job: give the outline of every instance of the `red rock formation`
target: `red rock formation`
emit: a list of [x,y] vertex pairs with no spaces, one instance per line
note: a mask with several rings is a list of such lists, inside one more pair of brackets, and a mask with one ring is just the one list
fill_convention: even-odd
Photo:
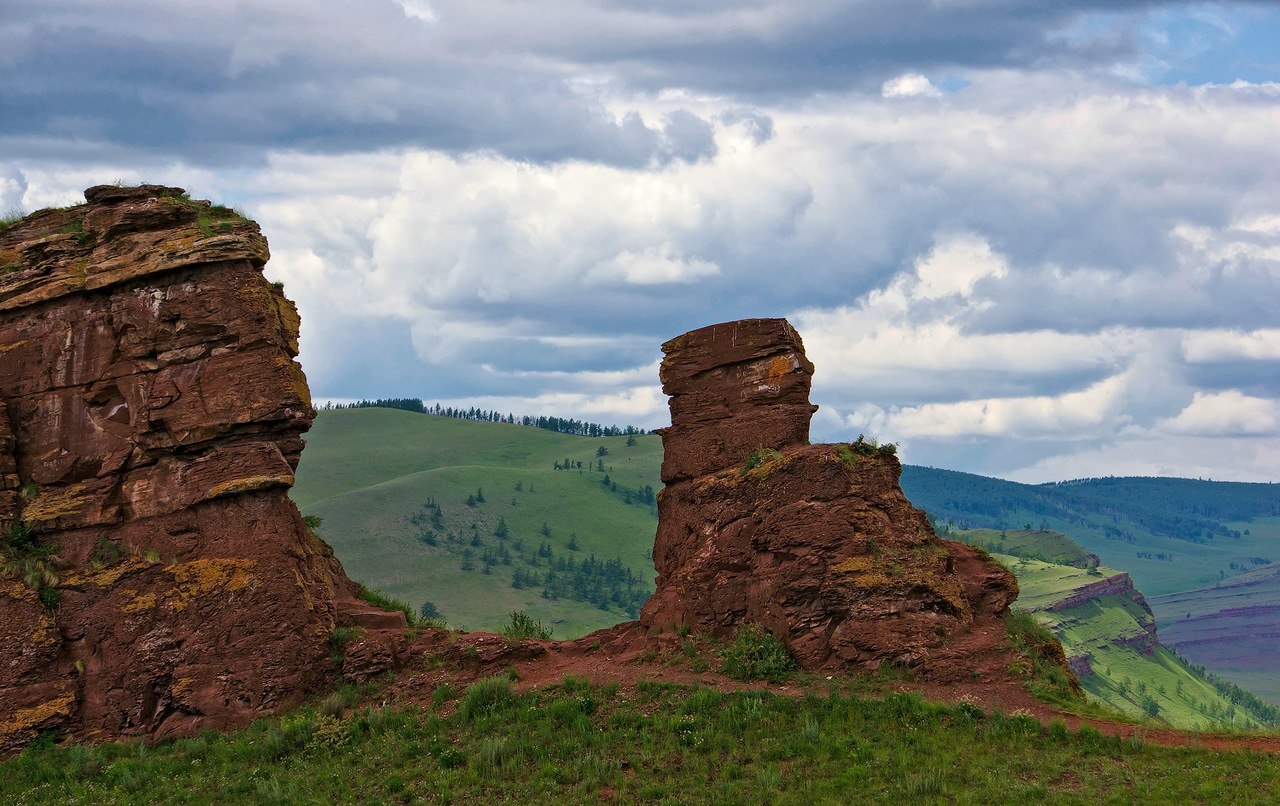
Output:
[[227,209],[188,199],[179,188],[149,186],[89,188],[85,205],[35,213],[0,234],[0,556],[0,751],[50,728],[86,736],[165,735],[245,723],[315,689],[335,672],[328,640],[338,624],[389,618],[361,604],[330,549],[309,532],[287,494],[313,413],[304,376],[295,361],[299,320],[294,305],[260,275],[269,250],[256,225]]
[[641,612],[641,624],[650,630],[686,625],[698,631],[725,634],[744,623],[757,622],[784,640],[803,668],[874,668],[887,661],[926,667],[931,653],[972,627],[976,618],[1002,614],[1018,593],[1014,576],[966,546],[937,539],[922,511],[913,508],[897,485],[901,467],[893,453],[866,445],[808,445],[811,371],[799,335],[785,320],[765,319],[726,323],[696,330],[665,343],[661,379],[671,399],[672,426],[661,431],[665,454],[654,557],[658,572],[657,591]]

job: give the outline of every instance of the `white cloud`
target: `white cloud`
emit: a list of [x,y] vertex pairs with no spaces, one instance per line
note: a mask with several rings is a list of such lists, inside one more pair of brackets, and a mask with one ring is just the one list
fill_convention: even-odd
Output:
[[1125,383],[1121,376],[1106,379],[1085,389],[1056,396],[1037,396],[968,400],[950,403],[933,403],[902,408],[892,408],[882,412],[864,407],[856,410],[846,419],[850,428],[865,424],[893,439],[946,438],[969,436],[998,436],[1008,438],[1037,438],[1049,436],[1071,439],[1095,438],[1100,427],[1114,428],[1127,418],[1118,409]]
[[408,18],[419,20],[433,25],[439,21],[439,17],[431,5],[427,0],[395,0],[401,7]]
[[916,73],[906,73],[892,79],[885,81],[881,88],[881,95],[885,98],[899,98],[923,96],[928,97],[941,97],[942,93],[934,86],[926,76]]
[[1188,333],[1182,340],[1183,353],[1187,361],[1195,364],[1237,360],[1280,360],[1280,329],[1272,328],[1244,332],[1216,329]]
[[[1105,444],[1052,455],[1018,468],[1002,472],[1002,477],[1026,483],[1039,483],[1069,479],[1109,475],[1122,476],[1157,476],[1210,479],[1220,481],[1280,482],[1280,448],[1275,440],[1187,436],[1160,434],[1154,435],[1123,436]],[[1230,461],[1220,461],[1224,454]]]
[[931,300],[953,295],[968,297],[972,295],[976,282],[986,278],[1002,279],[1008,275],[1008,268],[1005,259],[992,251],[990,244],[983,237],[970,233],[963,233],[942,238],[927,255],[916,261],[915,267],[918,283],[913,290],[913,296],[919,299]]
[[1248,436],[1280,434],[1280,402],[1246,395],[1237,390],[1232,389],[1214,393],[1195,392],[1192,400],[1177,416],[1156,424],[1158,430],[1179,434],[1202,436]]
[[[1175,458],[1152,434],[1184,446],[1215,439],[1250,451],[1239,472],[1262,474],[1275,436],[1239,437],[1264,431],[1276,401],[1264,362],[1280,358],[1274,303],[1280,293],[1280,163],[1274,161],[1279,93],[1260,86],[1137,89],[1079,75],[967,74],[968,86],[935,103],[892,103],[864,90],[745,103],[741,98],[685,89],[634,95],[604,68],[591,103],[615,124],[667,138],[694,158],[626,163],[589,158],[522,159],[494,150],[376,149],[336,156],[275,152],[262,164],[224,173],[161,162],[83,167],[5,160],[0,177],[20,169],[27,208],[72,200],[87,185],[119,178],[184,184],[198,194],[238,205],[261,221],[275,254],[267,270],[298,300],[303,314],[303,360],[320,396],[350,397],[419,394],[432,400],[513,400],[492,408],[572,407],[567,416],[604,400],[621,417],[662,416],[653,364],[660,342],[694,327],[743,316],[791,316],[815,361],[816,437],[853,427],[909,445],[908,460],[991,473],[1104,475],[1114,468],[1164,467]],[[1220,478],[1237,457],[1218,451],[1215,467],[1194,465]],[[700,149],[701,121],[710,121],[714,149]],[[681,108],[691,115],[665,134]],[[443,20],[456,7],[433,3]],[[1147,454],[1126,459],[1119,444]]]
[[619,279],[635,285],[685,284],[693,282],[701,278],[718,275],[721,269],[714,263],[696,258],[687,259],[680,255],[678,246],[668,241],[656,246],[646,246],[641,252],[623,251],[608,260],[589,269],[585,277],[593,283],[605,284]]

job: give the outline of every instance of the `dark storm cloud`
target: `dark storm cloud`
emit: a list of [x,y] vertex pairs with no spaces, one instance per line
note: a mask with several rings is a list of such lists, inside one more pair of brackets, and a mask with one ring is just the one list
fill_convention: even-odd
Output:
[[504,2],[423,2],[215,4],[48,2],[9,1],[0,25],[0,142],[11,152],[59,154],[71,159],[123,147],[207,163],[252,162],[267,148],[336,152],[417,146],[454,152],[489,149],[510,157],[538,161],[582,159],[627,166],[704,158],[715,148],[707,123],[686,109],[654,122],[606,110],[592,94],[593,81],[624,90],[685,89],[735,94],[744,100],[853,88],[872,88],[904,70],[1113,63],[1132,54],[1134,39],[1112,25],[1107,36],[1062,36],[1084,13],[1101,10],[1114,14],[1146,8],[1154,3],[993,3],[926,0],[805,4],[757,2],[684,3]]
[[[575,158],[629,166],[703,157],[713,145],[707,123],[681,111],[651,126],[634,114],[615,116],[553,74],[514,63],[469,63],[466,54],[446,52],[424,22],[406,17],[393,2],[357,4],[320,4],[301,10],[302,17],[238,6],[215,9],[175,6],[73,4],[52,15],[46,4],[19,3],[7,10],[0,36],[0,109],[0,141],[14,151],[71,158],[121,145],[137,152],[170,153],[195,162],[257,162],[268,148],[337,152],[411,146],[456,151],[490,149],[521,160],[552,161]],[[137,28],[121,23],[137,16]],[[319,22],[327,14],[339,22]]]

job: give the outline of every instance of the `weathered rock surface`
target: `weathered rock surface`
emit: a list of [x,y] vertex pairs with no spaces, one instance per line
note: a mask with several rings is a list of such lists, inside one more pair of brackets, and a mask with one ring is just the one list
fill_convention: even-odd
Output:
[[784,641],[803,668],[873,668],[890,661],[928,669],[931,656],[949,667],[958,659],[939,651],[982,619],[989,625],[1018,595],[1014,576],[967,545],[938,540],[922,511],[913,508],[899,488],[900,463],[891,452],[868,445],[808,445],[811,366],[797,332],[784,320],[759,318],[701,328],[665,343],[661,377],[671,405],[672,425],[661,431],[665,454],[654,560],[658,572],[657,591],[641,612],[641,625],[650,630],[685,625],[697,631],[724,635],[748,621],[760,624]]
[[245,723],[315,689],[336,672],[328,641],[336,626],[369,616],[330,550],[310,533],[287,494],[313,412],[297,354],[298,315],[292,303],[260,275],[269,250],[256,225],[227,209],[188,199],[179,188],[148,186],[89,188],[86,205],[39,212],[0,232],[0,590],[0,750],[21,744],[43,729],[88,736],[165,735]]

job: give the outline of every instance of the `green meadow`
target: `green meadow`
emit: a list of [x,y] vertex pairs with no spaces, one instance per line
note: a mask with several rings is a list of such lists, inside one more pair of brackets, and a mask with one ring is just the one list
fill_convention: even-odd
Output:
[[[430,601],[450,626],[468,630],[497,630],[514,610],[524,610],[551,628],[556,638],[575,637],[634,618],[638,607],[653,589],[654,572],[650,554],[657,522],[655,501],[662,450],[659,436],[596,438],[567,435],[525,426],[475,422],[388,409],[371,408],[322,412],[310,433],[292,496],[306,515],[322,518],[318,533],[333,546],[351,577],[417,609]],[[577,570],[592,559],[602,565],[613,561],[636,580],[628,602],[603,601],[593,586],[583,599],[544,596],[546,575],[571,562]]]
[[223,736],[211,733],[152,746],[137,742],[59,748],[40,742],[0,766],[0,789],[7,804],[145,804],[268,803],[313,804],[505,803],[820,804],[869,803],[992,804],[1272,803],[1280,786],[1280,763],[1268,753],[1154,746],[1139,734],[1124,740],[1086,726],[1075,732],[1057,719],[1045,725],[1027,716],[985,712],[971,704],[940,705],[893,691],[870,697],[831,683],[829,693],[794,696],[641,683],[631,691],[570,678],[542,690],[518,692],[507,677],[482,679],[462,691],[443,685],[423,694],[428,705],[399,708],[380,704],[377,689],[339,691],[319,703]]

